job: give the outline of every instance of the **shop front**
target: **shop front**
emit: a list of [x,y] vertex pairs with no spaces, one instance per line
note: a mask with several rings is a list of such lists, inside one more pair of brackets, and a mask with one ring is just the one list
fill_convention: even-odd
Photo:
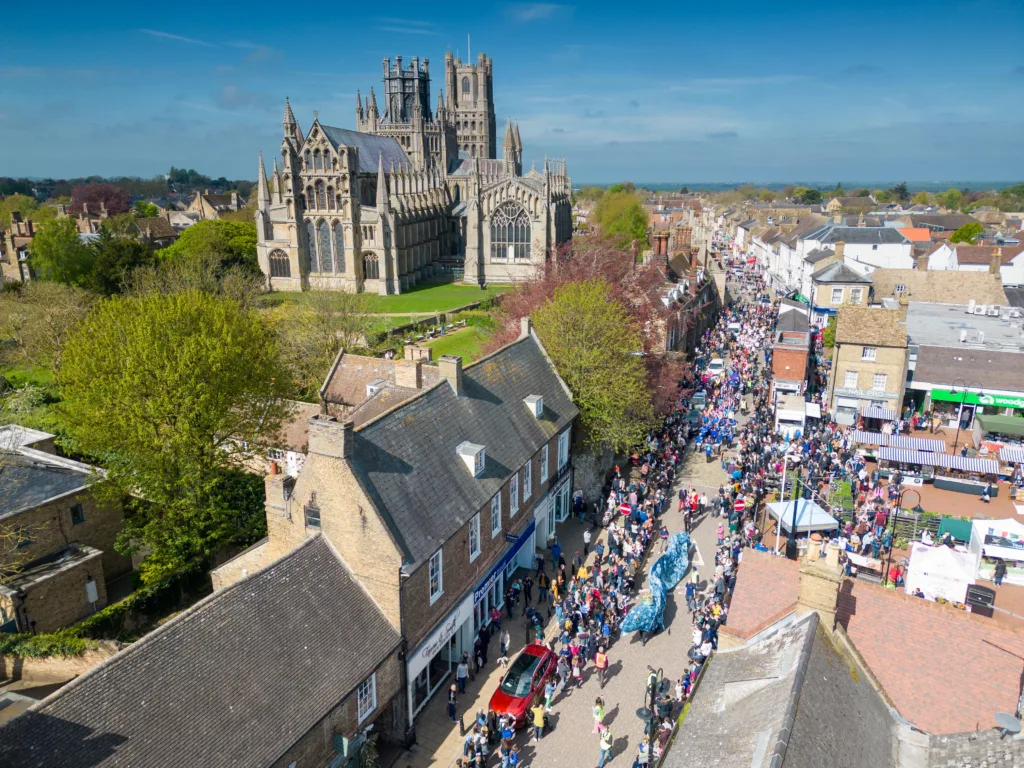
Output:
[[410,723],[445,682],[458,663],[464,650],[472,650],[473,634],[474,593],[470,593],[407,658],[407,669],[409,712]]
[[1020,415],[1024,410],[1024,394],[1002,394],[956,391],[944,388],[932,388],[929,393],[933,410],[942,420],[946,427],[955,428],[959,425],[963,429],[969,429],[973,426],[975,416],[982,413],[1000,415]]
[[504,596],[505,585],[511,581],[518,568],[532,568],[538,522],[534,518],[519,535],[506,534],[506,539],[511,545],[499,561],[493,566],[488,574],[474,590],[473,629],[475,634],[481,627],[489,624],[491,620],[489,614],[492,608],[502,609],[505,603]]

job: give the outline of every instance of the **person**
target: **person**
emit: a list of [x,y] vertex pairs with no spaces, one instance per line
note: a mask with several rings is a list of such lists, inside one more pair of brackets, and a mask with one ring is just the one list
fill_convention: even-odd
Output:
[[528,605],[532,603],[533,597],[532,592],[534,584],[533,579],[527,574],[523,580],[522,584],[525,604]]
[[538,596],[538,603],[543,604],[547,602],[549,580],[545,572],[542,569],[538,574],[537,578]]
[[923,592],[920,588],[921,587],[917,587],[912,594],[913,597],[924,598],[925,598],[925,594]]
[[552,703],[557,687],[553,677],[549,676],[545,685],[544,691],[545,699],[545,710],[550,712]]
[[603,697],[599,695],[596,699],[592,712],[594,719],[594,733],[599,734],[602,726],[605,712],[605,701]]
[[589,553],[589,548],[592,538],[591,529],[585,529],[583,533],[583,541],[584,543],[583,554],[585,558]]
[[596,667],[600,686],[603,690],[605,683],[607,670],[609,665],[608,657],[604,646],[602,644],[598,649],[594,657],[595,667]]
[[666,525],[662,525],[659,532],[659,537],[661,541],[661,552],[666,553],[669,545],[669,540],[670,536],[669,531]]
[[1001,586],[1007,572],[1007,567],[1005,561],[1000,559],[996,562],[994,574],[994,582],[997,587]]
[[544,706],[539,705],[531,708],[531,711],[533,715],[534,735],[534,739],[538,741],[543,737],[545,722],[546,710]]
[[991,483],[986,483],[981,496],[981,500],[985,503],[990,503],[991,491]]
[[600,755],[597,768],[603,768],[606,763],[611,756],[612,747],[614,742],[612,733],[609,727],[602,725],[602,729],[599,742],[600,750]]
[[453,722],[457,722],[456,714],[457,694],[457,686],[453,683],[450,688],[448,696],[447,711],[449,719]]
[[464,653],[460,662],[457,666],[457,673],[456,675],[458,691],[461,695],[466,693],[466,686],[469,675],[468,654]]
[[553,570],[557,573],[559,567],[559,563],[562,553],[562,548],[557,538],[556,537],[551,547],[552,559],[552,564]]

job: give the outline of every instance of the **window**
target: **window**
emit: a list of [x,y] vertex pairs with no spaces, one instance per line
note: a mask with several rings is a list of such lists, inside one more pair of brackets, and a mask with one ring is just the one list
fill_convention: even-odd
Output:
[[431,556],[429,563],[429,580],[430,602],[432,605],[443,593],[442,554],[442,550],[439,550]]
[[906,287],[905,284],[898,284],[894,286],[894,293],[902,293],[906,291]]
[[308,503],[304,507],[304,518],[306,527],[310,528],[321,529],[321,512],[316,500],[316,493],[313,492]]
[[75,504],[70,508],[72,525],[78,525],[84,523],[84,510],[82,504]]
[[310,272],[320,272],[317,260],[316,241],[316,232],[314,223],[309,220],[306,224],[306,237],[307,267]]
[[308,149],[305,153],[305,165],[307,170],[312,170],[313,167],[312,162],[312,153]]
[[325,221],[321,221],[318,230],[318,248],[320,257],[319,262],[321,271],[326,272],[330,271],[332,262],[331,243],[331,236],[329,224]]
[[879,250],[878,249],[878,245],[877,244],[873,244],[872,246],[872,250],[875,251]]
[[269,258],[270,273],[271,277],[290,277],[290,260],[285,252],[279,249],[275,249],[270,253]]
[[887,381],[887,374],[879,374],[877,373],[873,375],[872,389],[878,391],[886,391]]
[[502,530],[501,508],[501,495],[499,491],[491,500],[491,525],[492,539],[496,537]]
[[320,151],[316,150],[313,155],[314,165],[314,170],[322,170],[322,156]]
[[858,372],[856,371],[849,370],[845,372],[844,383],[844,387],[853,389],[857,388],[858,382]]
[[377,254],[371,252],[363,253],[364,279],[379,279],[379,264]]
[[335,193],[333,187],[327,186],[327,206],[329,210],[334,210],[334,205]]
[[318,209],[323,210],[327,209],[326,203],[325,188],[323,182],[317,181],[314,186],[316,193],[316,204]]
[[492,214],[490,231],[491,241],[491,259],[499,261],[528,260],[530,256],[530,223],[525,209],[519,204],[512,202],[505,202]]
[[512,475],[509,484],[510,510],[510,516],[514,516],[519,508],[519,488],[518,473]]
[[546,443],[541,449],[540,468],[540,480],[542,483],[548,481],[549,469],[548,465],[549,463],[548,455],[549,451],[549,447]]
[[470,521],[469,526],[468,542],[469,544],[469,559],[471,563],[479,556],[481,550],[480,535],[480,517],[478,512]]
[[359,685],[357,692],[357,703],[358,721],[360,724],[377,708],[376,695],[376,688],[375,673],[374,673]]
[[345,273],[344,238],[343,229],[340,222],[335,222],[333,225],[335,261],[333,270],[337,273]]
[[532,461],[528,461],[522,469],[522,496],[524,503],[532,496]]
[[463,77],[462,82],[462,90],[463,94],[470,94],[470,79],[467,77]]
[[850,288],[850,303],[858,306],[861,302],[863,293],[863,288]]
[[843,287],[833,287],[831,295],[831,304],[840,304],[843,299]]
[[876,360],[877,348],[869,347],[864,347],[862,350],[862,360],[872,361]]
[[558,438],[558,468],[560,469],[568,462],[569,454],[570,429],[566,429]]

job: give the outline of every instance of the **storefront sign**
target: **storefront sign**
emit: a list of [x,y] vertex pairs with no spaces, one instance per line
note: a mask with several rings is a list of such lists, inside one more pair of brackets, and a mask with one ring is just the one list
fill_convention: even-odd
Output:
[[519,537],[513,534],[506,533],[505,538],[506,542],[514,543],[518,541]]
[[474,603],[479,602],[495,582],[500,574],[504,573],[505,568],[512,559],[517,555],[536,528],[536,521],[534,518],[518,536],[511,537],[518,542],[511,547],[495,565],[487,576],[474,591]]
[[839,387],[835,389],[835,394],[838,396],[858,397],[867,399],[886,400],[896,399],[900,397],[900,393],[896,392],[889,392],[877,390],[868,390]]
[[473,595],[468,595],[441,623],[434,631],[409,657],[407,664],[409,681],[414,680],[440,650],[445,647],[463,624],[472,618],[474,605]]
[[1024,409],[1024,396],[993,395],[989,394],[947,390],[948,389],[931,389],[931,397],[933,401],[943,401],[976,405]]

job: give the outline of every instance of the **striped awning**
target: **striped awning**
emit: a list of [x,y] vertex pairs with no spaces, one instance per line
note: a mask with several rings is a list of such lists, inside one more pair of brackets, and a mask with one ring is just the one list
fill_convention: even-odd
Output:
[[944,441],[935,439],[918,438],[902,435],[889,435],[884,437],[888,440],[885,444],[891,447],[941,453],[946,451],[946,445]]
[[1002,461],[1010,463],[1024,463],[1024,447],[1009,447],[1005,446],[1000,448],[999,455]]
[[877,454],[879,459],[901,463],[923,466],[931,466],[985,474],[993,474],[998,473],[998,462],[990,459],[974,458],[944,453],[929,452],[888,447],[881,447]]
[[896,420],[896,415],[895,411],[877,406],[869,406],[862,408],[861,415],[865,418],[882,419],[880,420],[892,421]]
[[882,446],[887,444],[887,436],[881,433],[856,430],[852,432],[851,437],[854,443],[858,444],[877,445]]

